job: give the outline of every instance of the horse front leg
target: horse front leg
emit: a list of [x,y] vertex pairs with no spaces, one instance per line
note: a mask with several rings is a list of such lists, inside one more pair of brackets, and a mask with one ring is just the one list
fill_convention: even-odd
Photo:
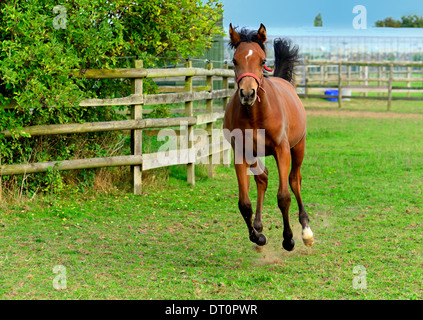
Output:
[[238,181],[239,191],[239,197],[238,206],[247,226],[249,234],[249,240],[256,244],[262,246],[266,244],[267,240],[265,236],[257,231],[254,227],[252,218],[253,214],[252,205],[248,194],[250,177],[247,172],[249,165],[244,161],[240,164],[235,164],[235,168]]
[[277,195],[278,206],[281,211],[283,218],[284,227],[283,234],[284,239],[282,245],[285,250],[290,251],[294,249],[295,243],[293,238],[293,234],[289,222],[289,210],[291,202],[291,196],[290,192],[288,188],[288,177],[290,165],[291,156],[290,155],[290,150],[288,142],[283,142],[280,146],[275,149],[275,157],[278,169],[279,177],[279,187]]
[[265,192],[266,192],[268,184],[268,169],[264,165],[258,157],[257,162],[256,168],[259,170],[252,170],[256,184],[257,188],[257,200],[256,213],[254,221],[254,227],[257,231],[261,233],[263,229],[262,218],[263,205]]

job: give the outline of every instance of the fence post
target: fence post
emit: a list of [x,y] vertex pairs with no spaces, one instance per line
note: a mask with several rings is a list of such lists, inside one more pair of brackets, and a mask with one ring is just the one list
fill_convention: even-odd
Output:
[[327,85],[329,80],[329,73],[327,61],[324,66],[324,70],[325,68],[324,72],[325,76],[324,81],[324,85]]
[[387,110],[389,111],[391,110],[392,100],[392,91],[393,75],[393,71],[394,67],[392,63],[390,65],[389,81],[388,84],[388,101]]
[[[228,168],[230,167],[231,149],[225,149],[227,150],[223,150],[222,156],[222,160],[224,167]],[[223,77],[223,89],[228,90],[229,88],[229,77]],[[223,99],[223,111],[225,111],[230,98],[226,96]],[[229,67],[227,62],[226,61],[223,67],[224,69],[228,69]],[[225,139],[224,136],[223,139]]]
[[[382,66],[378,66],[378,77],[379,81],[378,82],[378,86],[379,88],[382,87],[382,80],[381,82],[382,74]],[[383,95],[383,93],[381,94],[379,91],[377,95],[379,96]]]
[[[195,185],[195,164],[189,162],[191,150],[193,147],[193,142],[194,126],[189,124],[187,129],[188,133],[188,151],[187,149],[188,154],[187,173],[187,183],[191,185]],[[185,81],[185,90],[188,94],[193,92],[193,76],[186,76]],[[185,101],[185,116],[189,117],[193,116],[193,101]],[[192,61],[188,61],[184,64],[186,68],[192,68]]]
[[[229,88],[229,78],[227,77],[223,77],[222,84],[223,89],[228,90]],[[226,107],[229,102],[229,97],[227,97],[225,96],[222,101],[223,105],[223,111],[227,110],[226,109]],[[223,69],[229,69],[228,63],[225,60],[225,64],[223,65]]]
[[[369,79],[369,68],[368,66],[364,66],[364,84],[367,88],[368,84],[368,80],[366,79]],[[364,92],[364,96],[366,97],[368,96],[368,92],[366,92],[368,91]]]
[[[142,165],[132,166],[133,186],[134,194],[139,196],[142,192]],[[131,130],[131,139],[132,155],[142,155],[142,130]],[[131,93],[135,95],[143,95],[143,79],[133,79],[131,85]],[[143,105],[142,104],[138,105],[133,105],[131,109],[131,118],[135,120],[142,119],[142,113]],[[143,60],[134,60],[134,68],[143,68]]]
[[[412,75],[412,71],[411,67],[408,66],[407,69],[407,80],[408,78],[407,87],[410,88],[411,88],[411,81]],[[412,96],[410,95],[410,91],[408,91],[407,96],[408,97]]]
[[307,69],[308,71],[308,66],[309,60],[307,55],[305,58],[304,75],[305,79],[304,88],[304,96],[306,100],[308,97],[308,84],[309,80],[308,78],[308,74]]
[[[214,142],[212,134],[213,130],[213,123],[211,122],[212,123],[208,123],[206,129],[209,135],[208,138],[209,147],[208,168],[208,176],[209,178],[213,178],[213,153],[212,155],[213,148],[212,146]],[[213,98],[206,100],[206,112],[210,114],[213,113]],[[212,93],[213,91],[213,76],[211,75],[206,77],[206,84],[209,88],[209,92]],[[206,67],[209,71],[213,69],[213,63],[209,62]]]
[[421,74],[422,82],[422,86],[423,84],[423,67],[420,67]]
[[342,63],[339,63],[338,68],[338,107],[341,108],[342,108],[342,91],[341,93],[342,87]]

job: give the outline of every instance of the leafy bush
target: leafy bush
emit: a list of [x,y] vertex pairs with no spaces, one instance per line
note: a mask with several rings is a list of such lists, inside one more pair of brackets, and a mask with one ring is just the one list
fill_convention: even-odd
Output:
[[[113,107],[78,107],[80,101],[89,98],[113,98],[130,94],[130,81],[121,79],[105,80],[90,80],[71,76],[74,69],[130,67],[132,58],[144,59],[144,67],[152,67],[160,65],[158,57],[178,60],[200,55],[210,46],[214,37],[222,32],[216,25],[222,14],[222,6],[219,1],[183,0],[122,0],[118,1],[98,0],[66,0],[57,8],[57,0],[40,0],[36,1],[13,0],[6,2],[0,0],[0,131],[9,130],[13,133],[13,138],[6,138],[0,132],[0,151],[3,164],[60,160],[98,155],[98,147],[105,138],[112,143],[120,144],[123,138],[121,133],[102,133],[30,138],[21,131],[24,126],[116,120],[124,117]],[[33,175],[33,179],[25,179],[25,188],[33,190],[41,185],[52,185],[52,173]],[[155,85],[145,80],[144,92],[153,92]],[[13,179],[14,183],[21,185],[24,181]],[[12,110],[4,107],[13,105]]]

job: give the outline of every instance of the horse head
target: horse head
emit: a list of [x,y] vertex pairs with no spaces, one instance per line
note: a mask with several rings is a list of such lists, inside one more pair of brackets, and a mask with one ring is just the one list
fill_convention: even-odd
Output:
[[243,29],[239,32],[236,31],[230,23],[229,29],[230,41],[230,46],[235,49],[233,60],[236,81],[238,85],[238,93],[241,104],[245,106],[253,106],[257,99],[260,103],[259,89],[265,91],[262,87],[263,77],[263,68],[266,62],[265,42],[267,41],[266,29],[262,23],[260,27],[257,31],[250,31]]

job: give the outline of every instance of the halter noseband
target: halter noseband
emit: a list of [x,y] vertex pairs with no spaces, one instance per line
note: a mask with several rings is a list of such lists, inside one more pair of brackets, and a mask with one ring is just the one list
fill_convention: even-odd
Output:
[[[259,86],[258,89],[261,89],[265,94],[266,92],[266,90],[262,87],[263,77],[262,75],[262,79],[259,79],[259,78],[256,74],[252,73],[245,73],[240,76],[239,76],[236,81],[238,85],[243,78],[248,77],[252,77],[255,79]],[[264,68],[266,71],[273,72],[273,69],[268,68],[265,64],[264,67]],[[257,93],[257,98],[259,102],[261,102],[260,97]]]
[[[263,76],[262,79],[259,79],[259,77],[253,73],[245,73],[240,75],[236,81],[238,85],[243,78],[247,77],[251,77],[255,79],[259,86],[258,89],[261,89],[264,93],[266,92],[264,88],[262,86]],[[257,93],[257,98],[259,102],[261,102],[260,97]]]

